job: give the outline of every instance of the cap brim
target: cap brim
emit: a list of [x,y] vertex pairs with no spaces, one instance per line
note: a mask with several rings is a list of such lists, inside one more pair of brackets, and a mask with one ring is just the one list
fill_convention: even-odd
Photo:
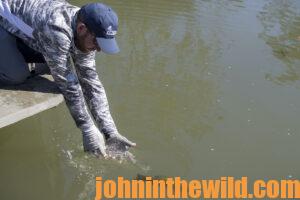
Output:
[[119,52],[120,50],[115,39],[116,38],[112,38],[110,39],[97,37],[97,42],[99,46],[104,53],[111,54],[115,54]]

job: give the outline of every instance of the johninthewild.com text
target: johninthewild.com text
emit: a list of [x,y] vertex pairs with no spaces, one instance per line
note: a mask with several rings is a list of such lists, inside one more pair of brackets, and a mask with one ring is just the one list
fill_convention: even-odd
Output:
[[248,177],[241,177],[240,179],[236,179],[233,177],[220,177],[219,179],[201,180],[186,180],[179,177],[168,178],[157,180],[152,179],[152,177],[146,177],[145,180],[134,180],[124,179],[123,177],[119,177],[115,180],[103,180],[102,177],[96,177],[96,191],[95,200],[124,198],[135,199],[154,199],[152,198],[162,199],[166,198],[171,199],[186,198],[193,199],[228,199],[247,198],[249,199],[254,198],[295,199],[300,198],[300,181],[295,179],[285,180],[256,180],[251,183],[248,183]]

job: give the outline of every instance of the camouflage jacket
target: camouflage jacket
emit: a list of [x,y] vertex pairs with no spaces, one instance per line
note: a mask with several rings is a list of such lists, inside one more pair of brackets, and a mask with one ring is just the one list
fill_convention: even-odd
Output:
[[[84,132],[94,126],[94,122],[90,114],[91,113],[95,121],[102,132],[107,135],[111,133],[117,132],[115,124],[111,116],[105,91],[96,71],[95,62],[95,51],[88,53],[84,53],[77,49],[74,43],[74,37],[76,21],[76,14],[79,8],[61,0],[0,0],[0,10],[2,2],[2,12],[3,6],[8,5],[14,21],[10,21],[7,17],[0,16],[0,25],[15,36],[20,38],[29,46],[38,52],[42,53],[49,67],[53,77],[64,97],[71,114],[75,121],[77,126]],[[22,30],[24,26],[17,27],[13,23],[19,20],[29,27],[29,34]]]

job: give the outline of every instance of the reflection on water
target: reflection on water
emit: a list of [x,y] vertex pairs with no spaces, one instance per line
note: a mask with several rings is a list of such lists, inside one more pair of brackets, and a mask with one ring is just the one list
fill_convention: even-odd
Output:
[[[134,178],[139,174],[155,177],[182,176],[184,178],[212,178],[220,176],[248,176],[258,178],[270,177],[274,178],[299,177],[300,162],[296,159],[300,152],[298,145],[300,127],[298,121],[300,111],[299,92],[296,87],[289,87],[288,83],[296,83],[299,79],[297,68],[299,61],[299,43],[296,39],[299,35],[299,1],[271,1],[233,0],[223,1],[187,0],[105,0],[119,13],[120,21],[118,40],[122,52],[115,56],[99,54],[97,58],[97,69],[106,89],[112,113],[120,132],[137,143],[137,147],[129,150],[136,158],[137,163],[98,159],[82,152],[82,139],[64,104],[12,126],[0,130],[0,199],[94,199],[95,176],[112,179],[117,177]],[[85,1],[70,1],[81,6]],[[286,85],[285,90],[274,82]]]
[[271,48],[275,57],[280,60],[284,63],[285,67],[284,71],[279,74],[275,74],[267,73],[265,77],[279,84],[290,84],[294,82],[299,81],[300,75],[299,65],[300,63],[300,43],[299,39],[300,31],[300,2],[295,0],[293,1],[271,1],[265,5],[261,12],[258,16],[262,23],[264,27],[263,31],[260,35]]

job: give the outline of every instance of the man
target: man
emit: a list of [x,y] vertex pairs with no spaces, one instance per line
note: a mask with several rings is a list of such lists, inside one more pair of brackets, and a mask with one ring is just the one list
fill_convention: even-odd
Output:
[[[88,4],[80,8],[73,6],[64,1],[58,0],[0,0],[0,57],[0,84],[18,84],[26,80],[30,73],[26,60],[30,60],[30,57],[42,57],[38,60],[45,60],[57,85],[64,97],[70,112],[77,126],[82,132],[84,150],[106,156],[105,147],[105,139],[112,138],[118,140],[128,147],[137,145],[127,139],[119,133],[111,116],[105,91],[100,81],[96,72],[95,61],[95,55],[96,51],[103,51],[104,53],[113,54],[118,53],[119,49],[115,39],[118,26],[118,19],[116,13],[109,7],[100,3],[94,3]],[[35,52],[30,55],[24,55],[30,51]],[[74,64],[74,70],[72,67],[72,61]],[[95,125],[93,119],[97,125]]]

